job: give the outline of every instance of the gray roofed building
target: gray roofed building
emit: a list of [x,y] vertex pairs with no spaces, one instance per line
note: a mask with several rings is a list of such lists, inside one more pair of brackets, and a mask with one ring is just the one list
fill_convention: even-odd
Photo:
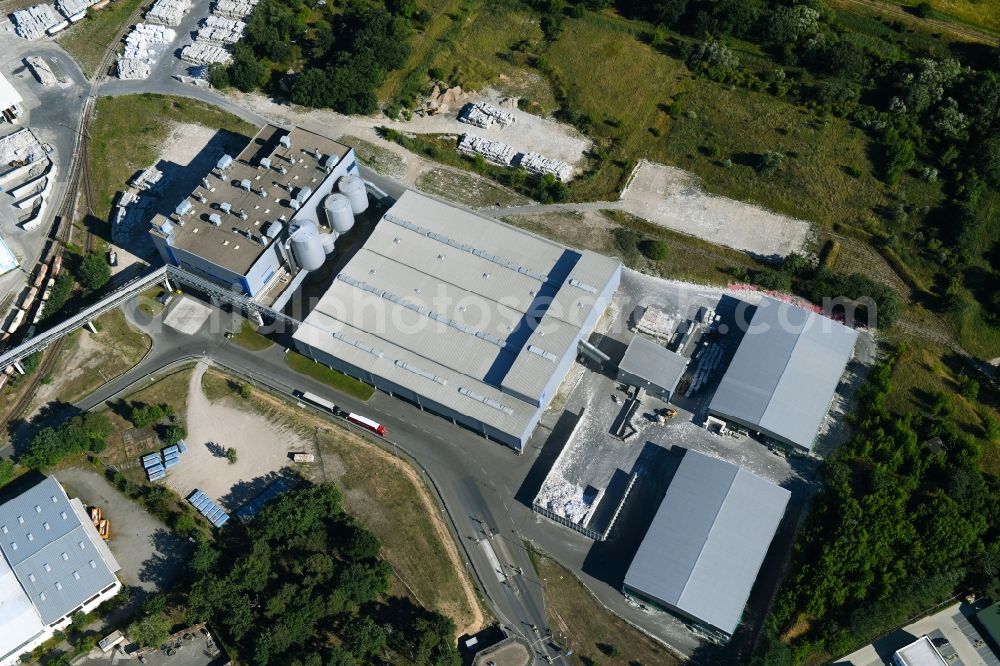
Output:
[[762,479],[733,464],[689,449],[681,462],[662,502],[625,576],[624,591],[728,636],[735,631],[760,568],[789,500],[790,492]]
[[621,263],[591,252],[580,252],[412,191],[406,191],[383,217],[364,245],[347,264],[293,336],[302,353],[514,447],[522,447],[576,356],[578,341],[590,333],[620,282]]
[[[56,629],[69,624],[69,616],[77,610],[91,610],[121,589],[115,573],[120,567],[92,525],[79,499],[70,499],[55,478],[49,476],[20,495],[0,505],[0,551],[4,555],[0,573],[2,596],[10,601],[16,611],[17,622],[12,626],[5,623],[2,646],[12,651],[0,656],[0,663],[23,652],[34,639],[44,640]],[[20,593],[11,585],[12,576],[20,586]]]
[[828,318],[796,306],[765,297],[754,313],[747,331],[709,406],[711,414],[746,427],[776,441],[811,450],[846,366],[852,357],[858,335],[856,331]]
[[618,381],[630,386],[640,387],[666,401],[671,397],[687,366],[688,359],[682,355],[669,351],[664,346],[639,335],[635,335],[629,344],[618,368]]

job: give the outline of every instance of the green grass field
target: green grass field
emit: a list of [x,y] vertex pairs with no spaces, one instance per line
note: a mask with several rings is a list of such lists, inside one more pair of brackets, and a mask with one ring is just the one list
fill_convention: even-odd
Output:
[[117,0],[98,11],[88,10],[88,15],[86,19],[68,28],[57,40],[80,65],[84,73],[93,78],[107,48],[131,15],[146,0]]
[[[992,0],[929,0],[930,4],[933,9],[932,17],[948,19],[982,29],[1000,35],[1000,4]],[[892,0],[893,3],[904,7],[914,7],[922,0]]]
[[273,341],[257,332],[253,325],[248,321],[244,321],[233,337],[233,342],[250,351],[261,351],[268,348],[274,344]]
[[293,351],[289,351],[285,356],[286,363],[292,370],[326,384],[339,391],[362,400],[368,400],[376,392],[374,388],[364,383],[312,360]]
[[115,193],[125,188],[127,180],[137,171],[154,163],[167,136],[172,122],[192,123],[229,131],[249,137],[255,134],[257,128],[244,120],[205,103],[185,98],[148,94],[114,97],[100,97],[96,104],[94,120],[89,131],[88,165],[93,185],[95,200],[91,205],[96,216],[103,220],[109,219]]

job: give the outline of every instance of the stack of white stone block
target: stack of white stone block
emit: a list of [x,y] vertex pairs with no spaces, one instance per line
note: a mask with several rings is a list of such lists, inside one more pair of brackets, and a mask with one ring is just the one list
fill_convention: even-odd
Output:
[[565,182],[571,179],[572,175],[572,167],[564,161],[552,158],[547,158],[537,153],[529,152],[522,157],[519,163],[520,166],[530,173],[538,175],[553,174],[560,180]]
[[237,43],[243,36],[246,24],[241,21],[214,15],[210,15],[206,18],[196,36],[196,41],[210,43],[231,45]]
[[56,0],[56,9],[67,18],[73,20],[77,16],[85,11],[97,1],[95,0]]
[[180,56],[183,61],[198,65],[208,65],[218,63],[228,65],[232,59],[231,53],[221,46],[200,42],[195,42],[184,47]]
[[151,73],[150,65],[144,60],[136,58],[124,58],[118,58],[116,70],[118,78],[127,80],[138,79],[145,79],[149,77]]
[[478,154],[483,156],[486,160],[502,166],[509,166],[515,154],[515,150],[506,143],[469,134],[462,134],[460,140],[458,148],[462,152],[469,154]]
[[235,19],[243,19],[249,16],[259,0],[217,0],[212,9],[214,14],[225,17]]
[[461,111],[458,118],[459,121],[485,128],[489,127],[495,123],[502,128],[506,127],[514,122],[515,118],[513,114],[487,103],[477,103],[467,104]]
[[179,25],[184,16],[191,8],[191,0],[157,0],[150,9],[146,13],[145,20],[149,23],[171,26],[175,26]]
[[44,36],[47,30],[61,21],[51,4],[40,4],[21,10],[15,11],[12,16],[16,27],[16,33],[23,38],[31,40]]

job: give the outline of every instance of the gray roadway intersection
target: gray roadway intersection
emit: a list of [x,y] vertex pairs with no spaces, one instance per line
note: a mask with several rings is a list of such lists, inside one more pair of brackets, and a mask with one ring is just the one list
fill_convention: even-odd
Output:
[[[86,411],[140,384],[147,383],[186,358],[201,357],[267,385],[291,400],[293,390],[311,391],[328,397],[341,407],[374,418],[388,427],[388,440],[409,456],[429,477],[451,519],[458,542],[500,622],[533,641],[541,637],[547,625],[541,583],[535,575],[524,542],[531,542],[575,572],[606,606],[656,636],[670,635],[670,646],[690,655],[700,644],[694,636],[678,630],[678,622],[664,614],[641,613],[629,605],[617,587],[580,571],[594,543],[580,534],[538,516],[519,493],[539,459],[552,455],[543,449],[557,414],[548,414],[522,455],[516,455],[512,450],[379,391],[367,402],[334,393],[328,386],[291,371],[284,362],[284,348],[277,344],[262,352],[250,352],[226,340],[222,334],[231,324],[230,315],[217,309],[196,335],[187,336],[161,325],[162,314],[151,321],[131,303],[124,306],[129,319],[152,336],[155,345],[142,363],[76,405]],[[489,550],[478,543],[491,533],[490,545],[503,569],[503,581],[499,580]]]

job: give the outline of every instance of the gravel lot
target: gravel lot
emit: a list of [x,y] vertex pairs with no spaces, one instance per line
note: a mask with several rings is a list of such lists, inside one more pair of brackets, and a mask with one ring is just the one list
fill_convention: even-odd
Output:
[[692,175],[680,169],[641,160],[632,179],[622,195],[622,207],[632,213],[652,222],[714,243],[748,251],[761,256],[782,256],[803,250],[808,238],[810,227],[807,222],[775,213],[751,204],[705,193]]
[[[264,489],[269,481],[289,464],[288,451],[311,451],[314,447],[290,429],[274,423],[263,416],[231,407],[221,401],[211,402],[202,391],[202,379],[209,366],[200,362],[190,378],[187,410],[188,452],[167,477],[168,486],[184,498],[197,488],[218,501],[229,511],[233,511]],[[229,446],[237,449],[238,459],[235,464],[229,464],[222,451]],[[220,447],[209,446],[214,442]]]

